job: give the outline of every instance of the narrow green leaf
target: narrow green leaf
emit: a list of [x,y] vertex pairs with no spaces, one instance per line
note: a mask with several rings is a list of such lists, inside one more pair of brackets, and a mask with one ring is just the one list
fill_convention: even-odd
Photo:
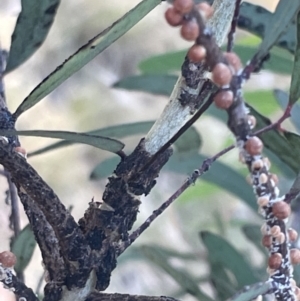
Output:
[[[108,137],[123,138],[127,136],[147,133],[150,128],[153,125],[154,121],[148,121],[144,122],[140,122],[124,124],[113,126],[111,126],[91,131],[84,133],[90,135],[96,135]],[[60,141],[56,143],[51,144],[28,154],[28,157],[30,157],[48,152],[49,151],[64,147],[75,144],[76,142],[64,140],[65,141]]]
[[173,88],[177,80],[178,76],[173,75],[157,74],[155,75],[151,74],[143,75],[131,76],[124,79],[114,84],[114,88],[121,88],[129,90],[141,91],[155,94],[164,95],[169,95]]
[[17,109],[14,115],[18,117],[24,112],[36,104],[72,75],[79,70],[129,30],[162,1],[160,0],[144,0],[101,33],[96,36],[83,46],[74,54],[67,59],[63,64],[58,67],[35,88],[25,99]]
[[223,238],[210,232],[204,231],[199,234],[209,254],[210,259],[221,264],[226,268],[232,272],[236,279],[239,289],[247,285],[252,284],[258,281],[258,280],[254,275],[253,271],[241,253],[239,252]]
[[272,16],[268,24],[265,28],[264,37],[262,42],[255,56],[255,57],[258,62],[262,59],[268,54],[270,50],[275,44],[281,35],[287,28],[290,23],[295,17],[300,7],[300,0],[288,1],[284,0],[280,0],[276,8],[275,12]]
[[90,135],[82,133],[71,132],[63,131],[45,131],[41,130],[29,131],[14,131],[0,130],[0,134],[6,135],[7,134],[16,134],[22,136],[44,137],[48,138],[61,139],[68,140],[77,143],[87,144],[93,146],[97,148],[111,152],[116,153],[120,151],[124,148],[124,144],[117,140],[109,138],[96,135]]
[[166,253],[160,247],[156,246],[144,246],[140,248],[144,254],[154,263],[160,268],[164,270],[168,274],[181,286],[184,291],[196,297],[200,301],[211,301],[213,300],[199,289],[198,284],[193,277],[183,270],[175,269],[168,261],[171,257]]
[[33,233],[29,224],[23,228],[20,232],[19,234],[12,243],[11,249],[14,254],[16,255],[17,259],[16,265],[14,266],[15,270],[19,273],[23,272],[29,263],[33,254],[36,244],[35,238]]
[[60,0],[22,0],[21,5],[22,9],[18,17],[14,31],[12,36],[12,40],[6,69],[6,73],[11,71],[27,60],[43,43],[49,31],[54,20],[55,15],[60,2]]
[[271,293],[273,289],[271,282],[267,282],[269,281],[262,283],[258,283],[244,289],[235,295],[235,296],[228,300],[231,301],[250,301],[255,299],[260,295],[266,295],[267,293]]
[[[275,89],[274,92],[275,97],[277,101],[280,105],[283,110],[285,110],[289,102],[289,94],[284,91],[277,89]],[[300,104],[298,103],[294,103],[291,111],[291,115],[290,119],[300,133],[300,117],[299,119],[300,113]]]
[[263,246],[261,242],[262,238],[261,229],[260,231],[260,226],[252,224],[247,224],[242,227],[242,230],[245,235],[248,239],[250,241],[267,257],[266,249]]
[[297,19],[297,43],[295,53],[294,63],[291,81],[290,91],[289,104],[293,105],[299,98],[300,96],[300,12],[298,12]]

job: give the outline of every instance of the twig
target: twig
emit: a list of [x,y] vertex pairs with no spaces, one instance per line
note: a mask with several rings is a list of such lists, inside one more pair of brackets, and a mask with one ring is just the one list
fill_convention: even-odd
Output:
[[227,52],[231,52],[233,50],[234,44],[234,39],[237,25],[238,21],[240,8],[241,0],[236,0],[236,4],[234,13],[231,25],[231,28],[228,34],[227,51]]
[[3,80],[3,75],[5,68],[6,62],[7,52],[0,47],[0,108],[6,108],[5,92]]
[[291,109],[292,109],[292,105],[288,104],[282,116],[275,122],[259,130],[254,133],[255,135],[259,135],[267,131],[268,131],[277,127],[280,129],[281,129],[281,125],[286,119],[290,117]]
[[108,294],[97,292],[98,293],[93,293],[84,301],[178,301],[180,300],[171,297],[161,296],[146,296],[138,295],[118,294]]

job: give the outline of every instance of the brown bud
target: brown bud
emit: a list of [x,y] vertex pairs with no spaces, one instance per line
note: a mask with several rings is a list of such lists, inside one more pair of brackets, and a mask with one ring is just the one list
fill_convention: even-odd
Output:
[[292,242],[295,242],[297,240],[298,236],[298,235],[297,231],[292,228],[289,228],[288,231],[289,240]]
[[266,184],[268,181],[268,177],[265,173],[261,173],[263,174],[260,174],[259,179],[259,183],[262,184]]
[[261,153],[263,149],[263,144],[261,140],[258,137],[254,136],[253,136],[246,141],[245,146],[246,151],[252,156],[261,154]]
[[18,154],[26,159],[27,157],[27,153],[25,149],[23,147],[19,146],[17,147],[16,148],[15,146],[14,151],[18,153]]
[[5,267],[9,268],[13,267],[16,263],[17,260],[15,255],[11,252],[9,251],[4,251],[0,253],[0,263]]
[[270,235],[263,235],[262,240],[262,245],[266,247],[266,248],[270,248],[270,247],[272,243],[272,236]]
[[229,82],[230,84],[232,78],[232,74],[230,69],[226,64],[222,63],[217,63],[213,69],[212,72],[212,80],[216,85],[221,86],[229,85]]
[[285,242],[286,238],[285,234],[281,232],[282,233],[278,233],[280,234],[276,237],[276,242],[279,244],[283,244]]
[[263,197],[258,197],[257,199],[257,203],[260,207],[264,207],[268,205],[269,203],[269,198],[266,196],[261,196]]
[[269,275],[271,276],[277,271],[274,269],[272,269],[268,266],[266,270]]
[[191,61],[195,63],[200,62],[204,60],[206,56],[206,48],[204,46],[198,45],[193,45],[189,50],[187,55],[190,60]]
[[290,253],[291,263],[294,265],[296,265],[300,263],[300,250],[295,248],[291,249],[290,248]]
[[224,90],[226,91],[221,91],[216,94],[214,98],[214,102],[217,107],[221,109],[227,109],[232,105],[233,101],[233,92],[229,90]]
[[174,0],[173,2],[173,6],[178,12],[182,14],[186,14],[190,12],[192,9],[194,5],[194,4],[193,0]]
[[280,266],[282,262],[282,255],[279,253],[274,253],[272,254],[271,254],[268,260],[268,265],[270,269],[274,269],[277,270]]
[[295,288],[297,284],[296,285],[296,281],[292,278],[291,277],[290,282],[292,287]]
[[296,300],[299,301],[300,301],[300,291],[299,287],[294,287],[294,293],[296,297]]
[[165,18],[169,25],[173,26],[177,26],[181,25],[183,20],[183,16],[178,12],[173,8],[175,7],[171,7],[167,9],[165,13]]
[[196,40],[199,35],[199,29],[198,25],[195,20],[191,20],[183,23],[181,30],[181,35],[184,39],[188,41],[192,41]]
[[213,10],[212,5],[211,7],[208,3],[204,2],[203,2],[199,4],[198,3],[197,7],[199,10],[202,16],[203,17],[207,19],[211,17],[212,17],[213,13]]
[[274,225],[276,226],[271,227],[270,232],[273,237],[278,237],[280,235],[281,231],[280,227],[278,225]]
[[291,211],[291,209],[289,205],[286,202],[282,201],[277,201],[279,202],[275,202],[272,207],[272,211],[275,216],[276,217],[281,220],[286,218],[290,215]]
[[230,66],[232,66],[234,73],[236,73],[242,68],[242,64],[240,59],[238,55],[236,53],[230,52],[225,52],[224,55],[228,62]]

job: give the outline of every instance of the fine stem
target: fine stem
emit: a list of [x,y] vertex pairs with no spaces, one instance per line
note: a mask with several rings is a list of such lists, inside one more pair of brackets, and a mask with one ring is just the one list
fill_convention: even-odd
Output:
[[241,0],[236,0],[236,4],[234,13],[233,18],[231,23],[231,27],[229,32],[228,34],[227,51],[227,52],[231,52],[233,50],[234,44],[234,39],[237,25],[238,21],[239,14],[240,8]]

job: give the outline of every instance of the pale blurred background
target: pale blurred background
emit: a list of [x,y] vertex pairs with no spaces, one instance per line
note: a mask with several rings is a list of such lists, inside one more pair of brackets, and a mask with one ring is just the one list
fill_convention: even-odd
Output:
[[[111,85],[118,80],[129,75],[138,74],[137,65],[142,59],[168,51],[184,49],[190,45],[179,38],[178,30],[168,27],[163,16],[168,4],[164,3],[153,11],[124,36],[63,84],[36,106],[22,116],[18,121],[17,126],[19,130],[50,129],[76,131],[80,132],[123,123],[156,119],[167,102],[168,98],[145,94],[112,89]],[[9,108],[13,112],[20,103],[38,83],[89,39],[104,29],[138,3],[138,0],[127,0],[93,1],[75,0],[73,1],[62,1],[53,26],[44,44],[25,64],[5,77],[6,95]],[[77,220],[82,216],[90,200],[94,197],[99,201],[105,185],[104,181],[93,182],[89,180],[89,175],[95,165],[111,155],[88,146],[76,145],[31,158],[29,162],[49,184],[55,191],[66,206],[74,205],[73,214]],[[192,247],[199,246],[199,255],[203,254],[196,234],[201,230],[209,229],[210,216],[216,209],[220,210],[224,221],[242,213],[246,216],[252,216],[250,210],[227,193],[222,192],[209,201],[205,201],[195,208],[195,203],[177,204],[166,211],[137,243],[155,243],[185,251],[193,251]],[[148,263],[124,263],[114,271],[108,292],[166,295],[176,288],[176,282],[163,274],[158,277],[159,269],[155,273]],[[138,221],[138,225],[185,180],[185,176],[162,173],[155,188],[150,196],[143,200]],[[11,35],[20,9],[20,2],[15,0],[0,0],[0,40],[2,48],[9,49]],[[197,124],[204,140],[203,153],[213,154],[220,150],[225,141],[211,138],[221,134],[226,140],[231,136],[226,128],[220,129],[220,123],[207,117],[200,120]],[[8,249],[11,232],[8,227],[9,207],[2,201],[0,205],[0,251]],[[27,285],[35,289],[38,281],[42,275],[41,258],[38,248],[25,274]],[[277,77],[266,72],[264,82],[255,75],[249,86],[259,89],[269,89],[275,86]],[[55,140],[21,137],[22,146],[29,152],[49,144]],[[274,11],[278,0],[248,1],[262,6]],[[131,150],[141,137],[134,137],[123,141],[127,146],[125,150]],[[7,183],[0,175],[0,199],[4,199]],[[0,301],[8,300],[12,295],[0,290]],[[21,209],[22,228],[29,222]],[[281,88],[288,88],[289,79],[285,78],[281,81]],[[237,153],[232,153],[222,160],[230,160],[236,157]],[[193,299],[185,296],[185,300]],[[200,130],[205,127],[205,131]]]

